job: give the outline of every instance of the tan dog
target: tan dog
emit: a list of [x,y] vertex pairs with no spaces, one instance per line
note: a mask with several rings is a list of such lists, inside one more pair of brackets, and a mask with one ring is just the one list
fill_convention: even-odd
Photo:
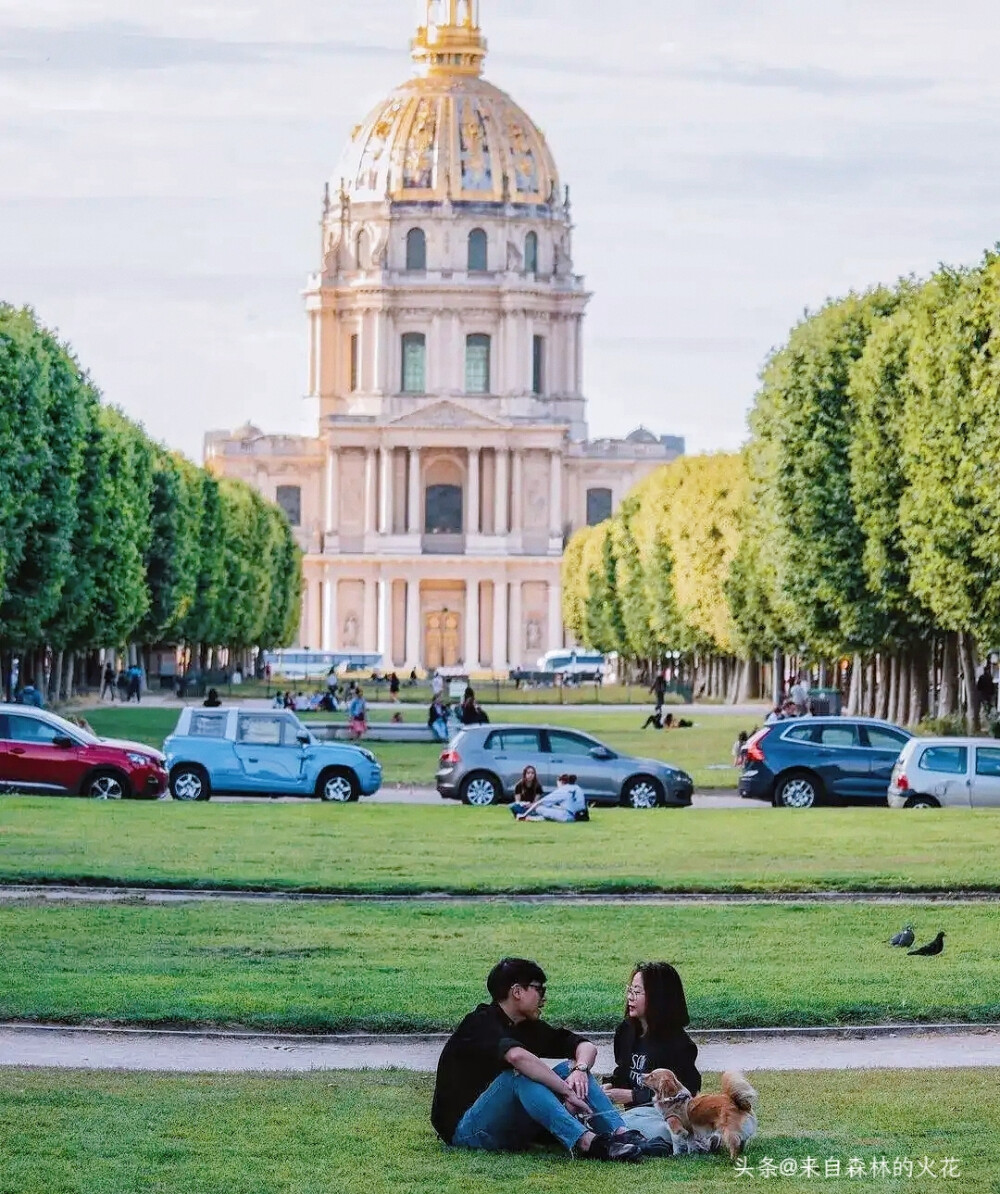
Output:
[[748,1140],[757,1132],[757,1121],[753,1112],[758,1094],[740,1072],[725,1072],[721,1079],[722,1093],[693,1096],[670,1069],[657,1069],[643,1076],[643,1082],[654,1094],[653,1102],[668,1124],[674,1139],[675,1152],[697,1152],[710,1151],[721,1142],[734,1161]]

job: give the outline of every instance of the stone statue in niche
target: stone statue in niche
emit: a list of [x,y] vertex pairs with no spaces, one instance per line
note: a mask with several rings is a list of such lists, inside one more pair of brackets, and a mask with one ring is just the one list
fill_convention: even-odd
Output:
[[506,267],[509,272],[521,272],[523,265],[523,255],[520,249],[513,241],[507,241],[507,260]]
[[541,648],[542,640],[542,633],[541,622],[537,617],[533,617],[527,622],[526,629],[526,647],[530,650],[536,650]]
[[359,622],[357,617],[353,612],[348,614],[344,621],[343,632],[343,647],[348,648],[359,648]]

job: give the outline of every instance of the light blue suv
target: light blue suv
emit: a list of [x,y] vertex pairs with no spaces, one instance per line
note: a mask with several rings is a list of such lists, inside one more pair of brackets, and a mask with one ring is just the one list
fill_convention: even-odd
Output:
[[313,796],[325,801],[347,803],[378,791],[382,783],[382,766],[369,750],[351,744],[318,742],[292,712],[277,710],[255,712],[233,708],[210,709],[191,707],[183,709],[174,732],[164,742],[171,795],[177,800],[206,801],[214,793],[220,794]]

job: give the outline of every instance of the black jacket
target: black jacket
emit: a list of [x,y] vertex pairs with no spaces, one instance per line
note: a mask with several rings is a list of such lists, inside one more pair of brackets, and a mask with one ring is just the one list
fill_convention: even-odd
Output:
[[541,1021],[528,1020],[514,1024],[498,1004],[480,1004],[465,1018],[445,1045],[439,1060],[431,1114],[432,1123],[438,1136],[449,1145],[464,1114],[499,1075],[510,1068],[504,1057],[512,1048],[520,1046],[542,1058],[572,1059],[585,1039],[565,1029],[557,1029]]
[[701,1076],[696,1065],[697,1047],[683,1029],[677,1029],[664,1036],[649,1038],[640,1035],[640,1025],[627,1018],[617,1028],[614,1040],[615,1069],[611,1083],[617,1089],[633,1089],[633,1106],[650,1104],[654,1093],[642,1084],[641,1075],[659,1068],[671,1069],[693,1096],[701,1090]]

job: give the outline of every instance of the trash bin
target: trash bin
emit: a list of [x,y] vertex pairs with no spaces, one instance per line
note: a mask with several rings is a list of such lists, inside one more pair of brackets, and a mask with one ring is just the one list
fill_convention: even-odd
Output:
[[841,712],[841,694],[839,689],[833,688],[814,688],[809,691],[810,707],[813,714],[819,716],[839,716]]

